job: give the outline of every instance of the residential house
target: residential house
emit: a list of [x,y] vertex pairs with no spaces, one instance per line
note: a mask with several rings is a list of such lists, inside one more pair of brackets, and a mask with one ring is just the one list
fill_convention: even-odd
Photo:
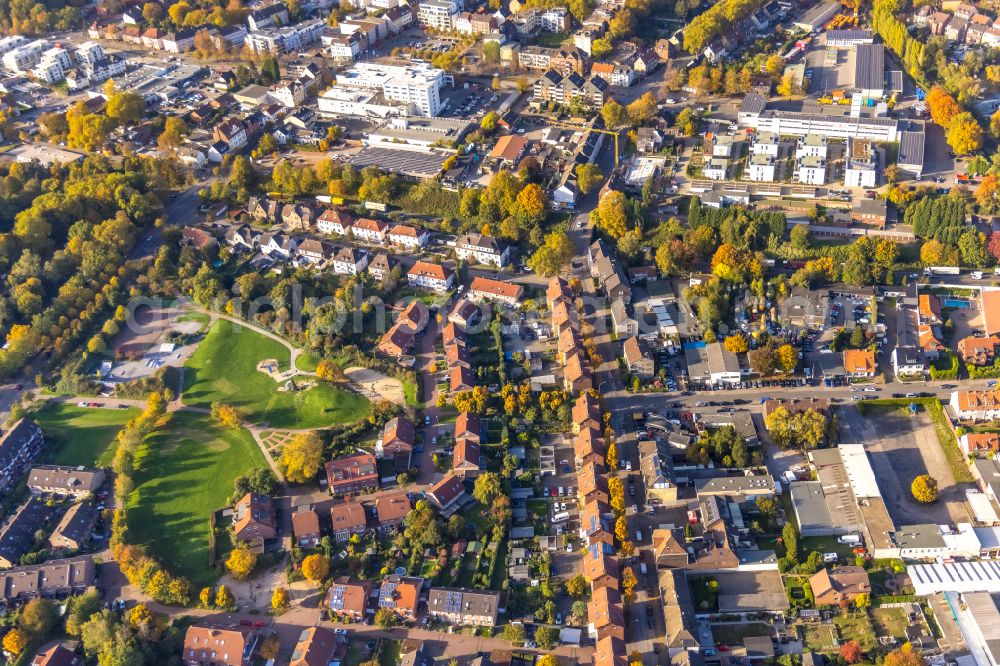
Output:
[[874,377],[877,371],[877,366],[874,352],[869,350],[845,350],[843,353],[843,364],[845,372],[848,377],[857,378],[867,378]]
[[448,515],[456,509],[458,505],[466,496],[466,492],[463,484],[459,477],[453,473],[449,473],[436,483],[427,491],[426,498],[442,512],[448,512]]
[[483,439],[482,432],[482,421],[478,415],[466,412],[461,412],[457,417],[455,423],[455,440],[467,439],[477,444],[481,444]]
[[478,322],[482,316],[482,311],[477,305],[467,298],[462,298],[456,304],[448,316],[448,321],[464,328],[472,325]]
[[384,244],[389,228],[389,224],[385,221],[366,218],[360,218],[354,222],[352,229],[354,238],[360,240],[373,244]]
[[587,582],[591,584],[592,592],[604,586],[610,586],[619,589],[618,563],[614,557],[606,553],[604,548],[599,544],[594,544],[586,549],[583,558],[583,573]]
[[661,149],[663,141],[663,137],[657,129],[648,127],[641,127],[636,130],[637,134],[636,147],[637,151],[642,154],[655,153]]
[[480,447],[478,443],[469,438],[456,439],[453,454],[453,462],[452,469],[454,474],[463,480],[475,478],[479,474],[481,465],[481,458]]
[[626,339],[623,345],[623,350],[625,362],[630,374],[642,380],[649,380],[653,378],[655,373],[655,364],[652,356],[645,342],[634,336]]
[[602,466],[605,464],[605,458],[606,450],[603,439],[600,434],[600,430],[588,426],[578,431],[574,438],[574,454],[575,460],[578,465],[585,465],[589,463]]
[[237,624],[219,625],[207,622],[199,622],[190,626],[186,632],[182,652],[182,660],[188,666],[250,666],[257,643],[257,638],[250,627]]
[[367,522],[366,515],[363,505],[348,498],[346,501],[333,505],[330,509],[332,532],[337,541],[347,541],[353,534],[364,534],[367,530]]
[[920,323],[931,324],[941,324],[940,302],[936,295],[924,293],[919,295],[918,300],[918,310]]
[[[578,488],[578,495],[582,504],[586,504],[596,501],[607,504],[610,500],[608,484],[603,462],[588,460],[582,460],[577,476]],[[591,439],[592,443],[600,441],[596,436]]]
[[369,257],[368,252],[362,249],[351,246],[344,246],[332,256],[332,266],[335,273],[349,275],[357,275],[364,271],[368,264]]
[[411,349],[415,341],[416,336],[426,327],[429,317],[426,305],[418,300],[414,300],[409,303],[389,329],[385,333],[376,347],[376,351],[381,354],[393,358],[399,358]]
[[299,547],[314,548],[318,545],[321,538],[320,524],[318,515],[316,511],[310,507],[300,507],[292,514],[292,525],[295,542]]
[[284,225],[292,230],[308,230],[314,223],[317,216],[315,211],[311,207],[301,204],[285,204],[281,210],[281,220]]
[[410,269],[407,274],[408,283],[412,287],[418,287],[430,289],[439,292],[444,292],[451,288],[454,280],[454,272],[449,268],[441,265],[419,260]]
[[625,666],[628,662],[626,644],[624,640],[620,639],[613,635],[609,635],[598,639],[595,644],[594,653],[592,658],[593,662],[593,666]]
[[430,233],[425,229],[402,224],[393,226],[387,236],[389,242],[393,244],[413,249],[417,249],[426,245],[430,239]]
[[56,644],[43,651],[37,653],[31,662],[31,666],[84,666],[85,662],[84,657],[77,655],[71,650],[60,644]]
[[473,590],[462,588],[435,587],[430,590],[427,602],[427,614],[431,619],[458,625],[473,626],[496,626],[500,601],[500,593],[487,590]]
[[355,454],[336,458],[326,463],[325,468],[329,490],[333,495],[353,495],[378,488],[379,482],[376,458],[370,453],[362,452]]
[[325,242],[311,238],[306,238],[299,243],[296,249],[297,256],[307,263],[315,265],[320,264],[330,259],[333,253],[333,247]]
[[458,259],[475,263],[487,265],[492,265],[502,268],[510,262],[510,247],[497,239],[479,234],[472,233],[459,236],[456,241],[456,255]]
[[260,240],[260,251],[265,255],[272,258],[287,259],[293,255],[297,247],[297,242],[292,238],[280,232],[269,232],[261,235]]
[[182,235],[179,244],[183,246],[191,247],[203,251],[218,245],[218,240],[210,233],[200,228],[187,226],[182,229]]
[[35,421],[28,419],[21,419],[0,435],[0,490],[9,487],[22,473],[24,469],[36,456],[45,442],[41,428]]
[[591,499],[584,504],[580,516],[580,529],[579,536],[584,542],[586,546],[600,545],[607,554],[613,553],[614,538],[613,531],[614,518],[609,504],[596,499]]
[[368,265],[368,272],[375,280],[383,281],[391,274],[393,270],[398,264],[398,260],[394,257],[384,252],[379,252],[371,260]]
[[477,276],[473,278],[469,291],[469,298],[476,300],[489,300],[503,304],[513,308],[517,307],[523,298],[524,288],[518,284]]
[[621,298],[615,298],[611,304],[611,311],[613,327],[614,332],[618,335],[627,336],[634,336],[639,334],[639,326],[638,322],[633,315],[631,309],[631,304],[627,303]]
[[378,522],[377,529],[384,532],[393,532],[401,526],[406,516],[411,510],[410,500],[404,492],[379,496],[375,501],[375,514]]
[[419,598],[423,587],[423,579],[419,578],[391,575],[385,578],[379,589],[378,600],[378,608],[388,608],[405,620],[413,620],[418,609]]
[[236,502],[233,511],[233,527],[236,538],[247,543],[254,549],[262,551],[266,541],[273,539],[277,536],[276,518],[272,498],[258,493],[250,492],[245,495]]
[[1000,434],[994,433],[965,433],[958,438],[958,443],[963,452],[966,456],[985,457],[994,457],[1000,450]]
[[413,422],[405,416],[400,416],[392,419],[386,423],[381,440],[376,443],[375,454],[381,457],[394,459],[396,470],[405,470],[409,468],[415,443],[415,430]]
[[53,516],[54,511],[46,502],[35,496],[31,496],[17,508],[12,516],[7,517],[0,528],[0,569],[13,567],[19,564],[21,558],[35,546],[35,534],[44,528]]
[[872,588],[867,571],[863,567],[853,566],[844,566],[830,570],[824,567],[811,577],[809,581],[812,588],[816,606],[838,605],[842,602],[852,602],[861,594],[871,594]]
[[571,419],[574,433],[578,433],[584,429],[591,428],[595,429],[599,431],[603,427],[603,423],[598,399],[588,393],[585,393],[580,395],[574,403],[571,414]]
[[960,420],[978,422],[995,420],[1000,418],[1000,391],[990,390],[983,391],[954,391],[951,395],[949,406],[956,418]]
[[[469,391],[475,388],[476,382],[475,376],[471,369],[467,363],[461,363],[453,366],[449,368],[449,387],[451,392]],[[453,353],[459,353],[456,349]]]
[[213,131],[213,140],[225,142],[231,151],[238,151],[247,145],[248,139],[246,128],[240,120],[233,118],[228,118],[215,127]]
[[589,363],[583,356],[583,354],[578,352],[568,358],[564,371],[564,389],[568,392],[575,394],[592,389],[594,386],[590,370]]
[[596,589],[593,593],[591,601],[588,605],[589,631],[592,637],[599,640],[611,636],[624,640],[625,619],[621,593],[618,589],[608,586]]
[[352,620],[364,620],[368,607],[368,600],[375,588],[375,584],[370,581],[362,581],[354,580],[346,576],[341,576],[332,583],[325,598],[324,605],[332,613],[340,618]]
[[79,497],[96,492],[104,483],[106,477],[103,469],[79,467],[48,465],[36,465],[30,471],[28,477],[28,488],[34,494],[41,493],[75,497]]
[[42,564],[15,567],[0,571],[0,604],[10,607],[37,597],[51,598],[80,594],[96,584],[96,567],[92,556],[88,555],[73,558],[49,560]]
[[235,249],[248,250],[253,250],[259,241],[259,233],[255,232],[246,224],[229,227],[225,234],[226,244]]
[[352,216],[347,212],[331,208],[323,211],[316,220],[316,225],[319,232],[327,234],[346,235],[347,231],[352,228],[353,222]]
[[347,645],[338,642],[336,634],[330,629],[323,627],[308,627],[301,633],[292,654],[289,666],[326,666],[336,662],[335,656],[338,651],[343,651],[346,656]]
[[996,335],[991,335],[988,337],[966,337],[959,341],[957,347],[960,356],[965,363],[977,366],[990,366],[994,364],[996,357],[996,351],[998,346],[1000,346],[1000,338]]
[[90,542],[93,529],[100,513],[92,502],[81,501],[74,504],[68,509],[47,540],[48,547],[52,550],[80,550]]

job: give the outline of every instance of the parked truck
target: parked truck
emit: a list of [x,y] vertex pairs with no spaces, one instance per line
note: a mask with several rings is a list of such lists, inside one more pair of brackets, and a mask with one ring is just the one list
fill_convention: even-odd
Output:
[[960,268],[956,266],[930,266],[923,269],[925,275],[960,275]]

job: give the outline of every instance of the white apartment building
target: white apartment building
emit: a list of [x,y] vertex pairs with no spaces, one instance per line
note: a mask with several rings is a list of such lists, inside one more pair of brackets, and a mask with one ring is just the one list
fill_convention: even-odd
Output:
[[0,39],[0,55],[3,55],[12,51],[19,47],[29,43],[29,41],[26,37],[19,35],[15,35]]
[[759,132],[754,134],[752,142],[750,146],[750,155],[767,155],[777,159],[779,144],[779,136],[772,132]]
[[719,157],[714,157],[704,163],[702,174],[704,178],[712,180],[725,180],[728,163],[726,159]]
[[355,275],[363,271],[369,262],[369,257],[367,252],[363,250],[347,246],[338,251],[334,256],[332,260],[333,269],[335,273]]
[[353,116],[371,118],[385,118],[393,116],[411,115],[412,105],[399,103],[388,103],[375,91],[352,89],[335,86],[330,88],[317,98],[317,108],[320,115],[326,117],[346,117]]
[[510,247],[493,238],[479,234],[470,233],[459,236],[456,241],[456,255],[458,259],[486,265],[494,265],[501,268],[508,264],[510,260]]
[[327,45],[330,57],[336,60],[353,62],[362,51],[362,39],[357,33],[349,35],[335,35],[328,38],[324,36],[323,41]]
[[553,32],[564,32],[568,30],[570,23],[570,16],[568,10],[563,7],[555,7],[540,13],[538,17],[539,24],[542,30]]
[[417,16],[417,20],[420,25],[426,28],[431,28],[444,31],[448,31],[452,29],[453,25],[453,18],[458,15],[459,11],[458,4],[449,0],[424,0],[418,5]]
[[810,134],[798,139],[796,146],[796,158],[811,157],[827,158],[828,150],[828,144],[825,136],[814,134]]
[[385,221],[366,218],[362,218],[355,221],[352,227],[352,232],[355,238],[372,244],[383,244],[390,225]]
[[454,272],[449,268],[438,264],[433,264],[422,260],[416,262],[407,273],[408,284],[412,287],[419,287],[441,292],[447,291],[452,285],[454,278]]
[[415,115],[426,116],[435,116],[440,113],[442,106],[440,92],[445,84],[454,85],[454,79],[441,69],[433,68],[429,63],[419,63],[407,65],[393,65],[365,62],[356,64],[350,69],[338,74],[336,78],[336,87],[382,90],[385,99],[403,102],[412,106]]
[[319,40],[320,36],[326,28],[325,23],[320,20],[310,20],[292,26],[248,32],[244,43],[255,53],[264,53],[279,54],[297,51]]
[[741,127],[750,127],[759,132],[772,132],[779,135],[796,136],[804,137],[810,134],[816,134],[830,138],[859,138],[877,141],[899,141],[899,124],[895,118],[867,116],[835,115],[832,111],[828,113],[804,113],[766,109],[766,100],[759,95],[752,93],[745,96],[738,112],[738,122]]
[[848,153],[845,168],[845,185],[853,187],[874,188],[877,182],[877,168],[873,144],[869,141],[853,139],[849,142]]
[[746,176],[749,180],[757,182],[773,182],[775,179],[775,157],[765,154],[750,155]]
[[826,162],[824,158],[816,156],[807,156],[799,158],[796,162],[795,175],[795,180],[800,183],[808,185],[821,185],[825,184],[826,167]]
[[849,160],[846,165],[844,183],[847,187],[874,188],[877,186],[877,170],[874,163],[860,163]]
[[712,145],[712,156],[728,158],[732,155],[734,140],[733,136],[725,135],[718,135],[713,138]]
[[296,108],[306,99],[306,86],[298,80],[294,80],[282,85],[276,86],[268,91],[268,97],[278,103],[287,108]]
[[39,39],[28,43],[15,48],[4,55],[2,61],[5,68],[14,72],[21,73],[25,73],[40,62],[43,53],[51,47],[48,41]]
[[82,64],[93,65],[106,57],[105,53],[101,45],[91,40],[80,45],[76,50],[76,58]]
[[45,81],[48,83],[55,83],[63,80],[67,71],[73,66],[73,62],[69,52],[62,48],[58,47],[54,47],[43,52],[41,60],[32,71],[34,77]]

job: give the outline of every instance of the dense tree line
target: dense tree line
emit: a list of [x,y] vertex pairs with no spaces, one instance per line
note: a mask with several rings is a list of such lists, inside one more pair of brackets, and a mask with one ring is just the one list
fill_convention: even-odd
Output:
[[39,34],[54,31],[68,30],[80,27],[82,20],[81,8],[86,4],[78,0],[73,0],[67,3],[60,0],[30,1],[23,0],[0,0],[0,25],[5,33],[27,35]]
[[[142,228],[151,224],[161,203],[157,193],[181,185],[184,175],[176,161],[126,157],[121,168],[100,157],[90,157],[73,166],[0,165],[4,185],[0,194],[0,216],[6,218],[8,231],[0,233],[0,270],[8,277],[0,287],[0,332],[8,343],[0,353],[0,376],[9,376],[22,369],[26,361],[41,349],[52,349],[55,360],[61,359],[122,304],[136,286],[135,278],[140,266],[125,259]],[[24,202],[25,192],[31,193],[31,204],[17,211],[17,202]],[[13,190],[18,182],[23,183],[17,192]]]
[[691,20],[684,32],[683,46],[685,50],[692,54],[698,53],[708,45],[717,37],[728,31],[731,27],[755,11],[764,4],[764,0],[722,0],[700,15]]
[[919,82],[925,81],[924,72],[922,65],[924,44],[919,40],[910,36],[905,25],[895,16],[899,8],[898,0],[874,0],[872,10],[872,25],[876,32],[880,35],[887,45],[900,59],[910,75]]
[[948,245],[956,245],[960,236],[966,229],[966,205],[962,198],[955,196],[926,196],[914,202],[908,206],[904,214],[904,223],[912,226],[914,235],[921,238],[937,240]]

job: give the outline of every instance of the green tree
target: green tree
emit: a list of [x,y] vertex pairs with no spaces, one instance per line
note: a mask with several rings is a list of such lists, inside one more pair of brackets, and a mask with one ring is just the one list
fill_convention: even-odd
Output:
[[542,650],[551,650],[558,644],[558,630],[552,627],[541,625],[536,628],[534,635],[535,641]]
[[400,623],[400,619],[398,615],[389,608],[379,608],[375,615],[375,621],[382,629],[389,629],[398,626]]
[[577,177],[577,187],[582,195],[587,195],[603,182],[604,176],[599,166],[593,163],[578,164],[575,168],[575,173]]
[[786,558],[793,563],[798,563],[799,559],[799,533],[793,522],[787,522],[784,527],[782,533],[782,541],[784,545],[786,553]]
[[544,244],[538,248],[528,261],[528,266],[537,274],[544,277],[550,277],[559,273],[573,259],[574,249],[571,239],[565,232],[555,231],[546,235]]
[[502,492],[499,476],[495,473],[491,472],[486,472],[479,475],[476,479],[473,490],[473,497],[482,505],[488,507],[492,506],[493,502]]
[[504,628],[500,636],[505,640],[506,640],[517,646],[523,645],[526,639],[525,629],[523,624],[518,624],[508,623]]

